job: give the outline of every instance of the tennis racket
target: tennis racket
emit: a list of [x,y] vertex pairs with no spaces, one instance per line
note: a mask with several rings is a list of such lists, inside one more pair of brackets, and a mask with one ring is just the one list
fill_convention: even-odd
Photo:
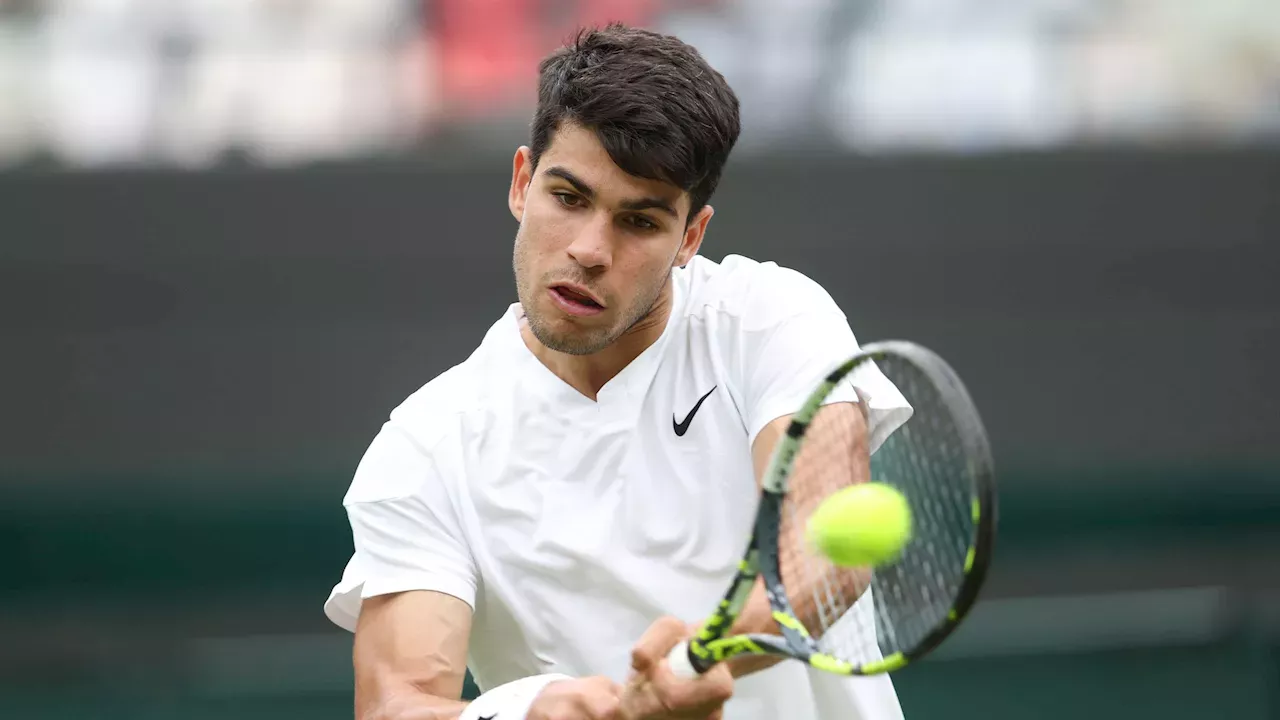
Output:
[[[747,655],[772,655],[803,660],[813,667],[841,675],[869,675],[895,671],[928,654],[955,630],[976,600],[990,561],[996,525],[996,491],[989,443],[975,407],[956,373],[936,353],[907,341],[871,343],[831,372],[793,416],[763,476],[761,497],[751,542],[728,592],[694,637],[676,647],[667,658],[677,676],[692,677],[729,658]],[[894,561],[872,568],[839,567],[808,548],[802,533],[809,515],[830,495],[851,483],[852,455],[861,444],[860,424],[852,422],[849,403],[823,403],[848,376],[873,363],[901,391],[914,410],[910,419],[889,436],[871,457],[871,480],[891,485],[905,494],[912,512],[912,535]],[[760,576],[781,634],[727,635]]]

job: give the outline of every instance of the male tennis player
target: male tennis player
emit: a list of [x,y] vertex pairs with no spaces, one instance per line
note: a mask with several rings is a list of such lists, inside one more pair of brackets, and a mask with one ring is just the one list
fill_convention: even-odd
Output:
[[[718,264],[696,256],[713,213],[709,200],[739,133],[738,101],[724,79],[692,48],[671,37],[617,25],[585,32],[542,62],[531,143],[515,152],[508,203],[518,223],[513,260],[518,298],[467,360],[431,381],[395,409],[362,460],[345,500],[356,552],[325,606],[328,618],[355,633],[356,716],[359,720],[681,718],[883,720],[902,717],[889,677],[841,679],[796,662],[723,664],[695,680],[676,679],[663,658],[720,599],[742,555],[758,500],[756,480],[789,416],[829,370],[858,349],[846,317],[822,288],[797,272],[731,255]],[[906,401],[877,370],[869,367],[834,395],[867,436],[849,474],[865,481],[868,455],[900,421]],[[734,631],[777,631],[761,592]],[[470,704],[459,700],[467,664],[484,693]]]

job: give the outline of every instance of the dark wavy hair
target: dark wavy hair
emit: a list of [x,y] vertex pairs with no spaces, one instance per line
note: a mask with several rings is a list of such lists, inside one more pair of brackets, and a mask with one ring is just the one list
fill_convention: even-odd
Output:
[[739,101],[722,75],[708,65],[696,49],[674,37],[618,24],[580,30],[570,43],[550,54],[539,65],[538,102],[532,123],[531,152],[535,167],[562,122],[570,121],[593,131],[616,165],[635,176],[667,182],[687,191],[691,199],[688,223],[706,205],[717,186],[725,164],[740,132]]

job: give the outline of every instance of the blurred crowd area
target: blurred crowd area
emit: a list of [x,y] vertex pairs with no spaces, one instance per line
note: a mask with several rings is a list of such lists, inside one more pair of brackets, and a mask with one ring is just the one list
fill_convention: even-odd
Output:
[[529,121],[538,59],[582,25],[619,20],[677,34],[696,46],[728,77],[744,102],[743,154],[803,146],[857,151],[910,150],[965,152],[1106,143],[1154,145],[1280,143],[1280,0],[0,0],[0,167],[41,163],[85,167],[148,165],[207,166],[235,159],[269,166],[373,156],[424,156],[487,145]]

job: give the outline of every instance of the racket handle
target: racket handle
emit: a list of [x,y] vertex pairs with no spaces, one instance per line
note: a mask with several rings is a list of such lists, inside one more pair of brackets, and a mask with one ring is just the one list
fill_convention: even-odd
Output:
[[677,644],[670,652],[667,657],[668,663],[674,675],[679,678],[686,679],[696,678],[700,673],[693,663],[690,654],[688,641],[684,640]]

